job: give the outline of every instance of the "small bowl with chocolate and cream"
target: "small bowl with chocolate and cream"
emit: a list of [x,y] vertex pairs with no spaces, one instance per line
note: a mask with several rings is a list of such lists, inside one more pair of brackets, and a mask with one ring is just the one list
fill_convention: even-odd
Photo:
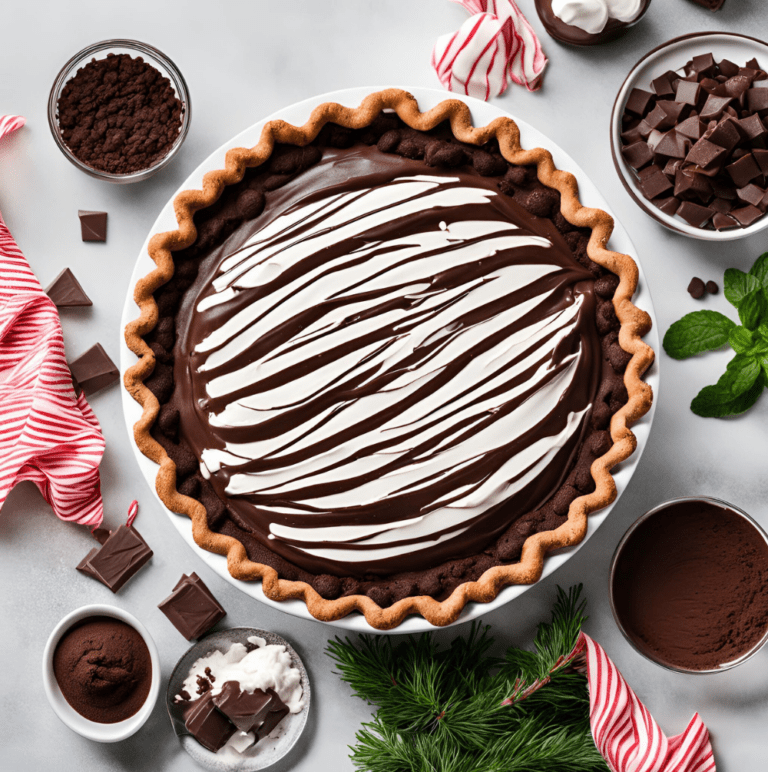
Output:
[[172,724],[184,748],[194,760],[210,770],[223,771],[254,772],[272,765],[285,756],[297,742],[307,722],[311,693],[307,672],[299,656],[287,641],[271,632],[250,628],[234,628],[210,634],[193,645],[177,664],[170,678],[166,695],[167,707]]
[[536,0],[536,8],[543,25],[551,37],[562,43],[578,46],[590,46],[611,41],[622,35],[627,29],[640,21],[649,8],[651,0]]
[[647,54],[629,74],[615,101],[611,122],[611,146],[614,163],[627,192],[648,215],[672,231],[703,240],[726,241],[752,235],[768,226],[768,43],[730,33],[699,33],[675,39]]
[[137,732],[150,716],[158,697],[160,686],[160,667],[157,649],[146,628],[131,614],[110,605],[90,605],[75,610],[61,620],[51,634],[46,644],[43,657],[43,683],[49,702],[58,716],[70,729],[91,740],[109,743],[124,740]]
[[721,500],[705,497],[682,497],[661,504],[636,520],[617,546],[610,570],[610,599],[614,617],[623,635],[639,653],[667,669],[683,673],[715,673],[731,669],[752,657],[768,640],[768,536],[753,518],[738,508]]

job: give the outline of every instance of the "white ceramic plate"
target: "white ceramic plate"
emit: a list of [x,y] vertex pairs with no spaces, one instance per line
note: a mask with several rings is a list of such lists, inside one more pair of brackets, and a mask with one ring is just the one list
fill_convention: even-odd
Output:
[[[680,217],[665,214],[645,198],[639,186],[637,177],[621,157],[621,117],[629,92],[636,87],[648,91],[652,80],[667,71],[682,69],[689,60],[700,54],[712,53],[716,61],[726,58],[741,66],[754,56],[763,67],[768,67],[768,43],[749,37],[732,33],[707,32],[692,34],[676,38],[654,49],[641,59],[630,72],[621,88],[614,104],[611,120],[611,147],[614,164],[624,186],[632,198],[645,213],[672,231],[702,240],[722,242],[740,239],[764,230],[768,225],[768,214],[762,217],[748,227],[720,231],[697,228],[688,223]],[[761,81],[757,85],[768,86],[768,81]]]
[[[305,123],[316,106],[329,100],[356,107],[367,95],[385,87],[342,90],[321,95],[283,109],[243,131],[208,157],[182,185],[177,193],[190,188],[201,189],[203,174],[223,167],[226,152],[231,148],[256,145],[265,122],[280,118],[298,126]],[[246,582],[234,579],[227,570],[226,558],[201,549],[194,542],[189,519],[171,512],[160,502],[182,537],[213,570],[251,597],[297,617],[313,619],[302,600],[272,601],[265,596],[260,582]],[[522,145],[527,148],[541,146],[551,150],[557,168],[572,172],[578,178],[581,200],[584,205],[600,208],[610,213],[611,209],[594,185],[573,160],[543,134],[522,120],[512,116],[520,128]],[[177,225],[173,210],[175,193],[162,210],[139,255],[128,289],[122,319],[122,328],[139,314],[133,299],[133,289],[138,280],[149,273],[155,266],[147,251],[149,240],[155,233],[175,229]],[[471,108],[474,125],[482,126],[501,116],[511,117],[498,107],[467,97],[427,88],[407,88],[417,99],[423,112],[449,97],[461,99]],[[646,444],[654,412],[655,403],[649,412],[633,429],[638,441],[637,451],[614,472],[618,498],[626,487],[638,463]],[[122,395],[125,420],[140,469],[154,495],[157,466],[140,452],[133,439],[133,426],[141,415],[141,406],[123,389]],[[358,612],[329,624],[355,632],[410,633],[434,629],[432,625],[420,616],[411,616],[392,631],[374,631]],[[469,603],[454,624],[460,624],[478,617],[509,602],[526,591],[530,585],[513,585],[505,588],[488,604]],[[545,562],[542,578],[551,574],[582,546],[611,512],[614,504],[590,516],[587,535],[581,544],[549,555]],[[641,267],[639,287],[634,300],[639,307],[649,313],[653,321],[653,330],[644,338],[655,351],[660,349],[651,297]],[[632,255],[639,262],[636,251],[624,228],[617,220],[609,246],[616,251]],[[126,345],[121,332],[120,368],[123,373],[137,361]],[[645,377],[657,396],[658,390],[658,368],[654,364]]]

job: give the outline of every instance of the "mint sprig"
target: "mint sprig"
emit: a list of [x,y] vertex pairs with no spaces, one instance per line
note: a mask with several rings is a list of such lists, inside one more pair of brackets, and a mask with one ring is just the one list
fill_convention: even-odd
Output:
[[748,273],[735,269],[726,269],[724,277],[724,295],[737,310],[742,325],[737,324],[721,313],[707,310],[689,313],[670,327],[664,337],[663,344],[666,353],[673,358],[682,359],[729,345],[735,353],[725,372],[715,385],[704,387],[691,403],[692,412],[703,417],[725,417],[744,413],[755,404],[764,388],[768,387],[768,251],[759,257]]

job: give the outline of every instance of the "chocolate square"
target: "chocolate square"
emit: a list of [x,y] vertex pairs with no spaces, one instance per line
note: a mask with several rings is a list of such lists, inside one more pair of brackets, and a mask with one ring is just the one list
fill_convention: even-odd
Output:
[[653,151],[645,141],[639,141],[622,148],[621,153],[627,163],[634,169],[639,170],[651,162],[653,158]]
[[768,175],[768,149],[753,149],[752,154],[763,175]]
[[83,242],[106,242],[107,234],[107,218],[108,216],[106,212],[78,210],[78,214],[81,226],[81,237]]
[[728,118],[720,121],[708,136],[705,137],[708,141],[724,149],[729,152],[738,144],[741,139],[741,133],[734,124],[732,119]]
[[264,740],[289,713],[288,707],[282,701],[277,693],[272,689],[266,690],[272,697],[272,701],[269,712],[266,717],[263,723],[259,728],[257,734],[258,740]]
[[663,212],[671,216],[675,215],[680,205],[680,200],[671,195],[670,197],[661,199],[656,199],[653,203]]
[[748,108],[752,113],[757,112],[768,111],[768,88],[762,87],[752,88],[746,91],[746,103]]
[[700,118],[706,121],[719,119],[732,100],[730,97],[723,97],[710,94],[707,99],[700,113]]
[[92,302],[85,292],[82,287],[69,268],[65,268],[48,286],[45,290],[45,292],[57,307],[73,307],[92,306]]
[[738,189],[744,187],[760,174],[760,169],[751,153],[748,153],[724,168],[726,170]]
[[657,129],[663,131],[670,129],[675,125],[675,118],[672,116],[658,104],[653,109],[643,120],[653,129]]
[[675,91],[672,87],[670,79],[665,74],[654,79],[651,83],[651,85],[657,97],[664,99],[672,99],[675,95]]
[[688,154],[692,144],[688,138],[678,135],[674,128],[665,133],[654,149],[654,153],[662,155],[670,158],[685,159]]
[[237,730],[236,726],[221,712],[215,706],[211,692],[208,692],[192,703],[185,716],[185,727],[196,740],[207,749],[213,752],[220,750]]
[[260,689],[256,689],[252,692],[242,690],[238,681],[228,681],[222,685],[221,691],[213,697],[213,701],[217,708],[242,732],[251,732],[257,729],[265,720],[273,704],[273,699],[272,695]]
[[749,142],[760,139],[768,135],[768,131],[758,115],[752,114],[735,121],[740,131]]
[[713,216],[715,212],[707,207],[704,207],[689,201],[683,201],[678,209],[677,214],[693,226],[699,228],[703,227]]
[[739,66],[733,62],[727,59],[723,59],[718,63],[718,67],[722,75],[727,76],[725,77],[730,78],[738,74],[739,70]]
[[755,206],[759,208],[766,193],[765,190],[752,183],[751,183],[746,186],[737,190],[737,197],[744,202]]
[[119,371],[101,345],[97,343],[69,364],[73,378],[86,395],[91,395],[119,380]]
[[691,116],[680,123],[676,128],[677,133],[694,141],[700,139],[704,131],[704,127],[701,120],[698,116]]
[[684,159],[687,164],[695,164],[705,169],[717,166],[719,168],[727,153],[726,149],[702,137],[693,147]]
[[764,214],[758,207],[748,204],[747,206],[737,209],[732,210],[728,215],[734,218],[744,227],[746,227],[752,224]]
[[640,182],[640,187],[644,195],[647,199],[652,200],[673,189],[673,184],[663,172],[657,171],[650,175],[645,179]]
[[122,525],[110,534],[101,547],[93,549],[77,567],[79,571],[101,582],[115,593],[149,561],[153,553],[139,533],[132,527]]
[[727,214],[726,213],[716,212],[712,220],[713,225],[716,230],[720,231],[737,227],[739,227],[739,223]]
[[158,607],[184,637],[188,640],[193,640],[201,637],[227,614],[201,579],[194,573],[189,576],[183,575],[170,596],[160,603]]
[[680,80],[677,85],[677,92],[674,100],[679,103],[688,104],[695,107],[699,100],[701,93],[701,86],[696,82]]
[[633,88],[630,92],[625,106],[625,110],[640,117],[644,117],[651,108],[655,101],[655,95],[650,92],[637,88]]

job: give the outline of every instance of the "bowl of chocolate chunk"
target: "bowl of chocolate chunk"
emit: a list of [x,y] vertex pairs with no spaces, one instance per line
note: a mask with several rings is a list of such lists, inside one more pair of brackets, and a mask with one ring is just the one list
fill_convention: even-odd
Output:
[[674,39],[648,53],[630,72],[615,101],[611,122],[611,146],[614,163],[624,186],[636,203],[653,219],[677,233],[708,241],[727,241],[749,236],[768,227],[768,43],[733,33],[697,33]]
[[169,680],[166,697],[168,712],[174,729],[187,753],[202,766],[217,771],[254,772],[270,766],[285,756],[297,742],[307,723],[311,692],[307,672],[297,653],[287,641],[271,632],[250,628],[232,628],[211,634],[199,640],[178,662]]
[[143,181],[168,165],[178,152],[189,130],[191,110],[188,88],[178,68],[167,56],[152,46],[135,40],[115,39],[98,42],[80,51],[67,62],[56,77],[48,99],[48,121],[55,142],[66,158],[75,166],[91,176],[118,184]]
[[632,525],[616,548],[610,572],[610,599],[614,617],[623,635],[640,654],[670,670],[686,673],[713,673],[728,670],[750,659],[768,641],[768,536],[750,516],[731,504],[708,497],[683,497],[663,503],[645,514]]
[[43,683],[49,702],[60,719],[72,730],[91,740],[102,742],[115,742],[123,740],[137,732],[149,717],[157,700],[160,687],[160,667],[157,649],[145,627],[129,613],[110,605],[89,605],[71,612],[58,623],[47,641],[43,657]]

